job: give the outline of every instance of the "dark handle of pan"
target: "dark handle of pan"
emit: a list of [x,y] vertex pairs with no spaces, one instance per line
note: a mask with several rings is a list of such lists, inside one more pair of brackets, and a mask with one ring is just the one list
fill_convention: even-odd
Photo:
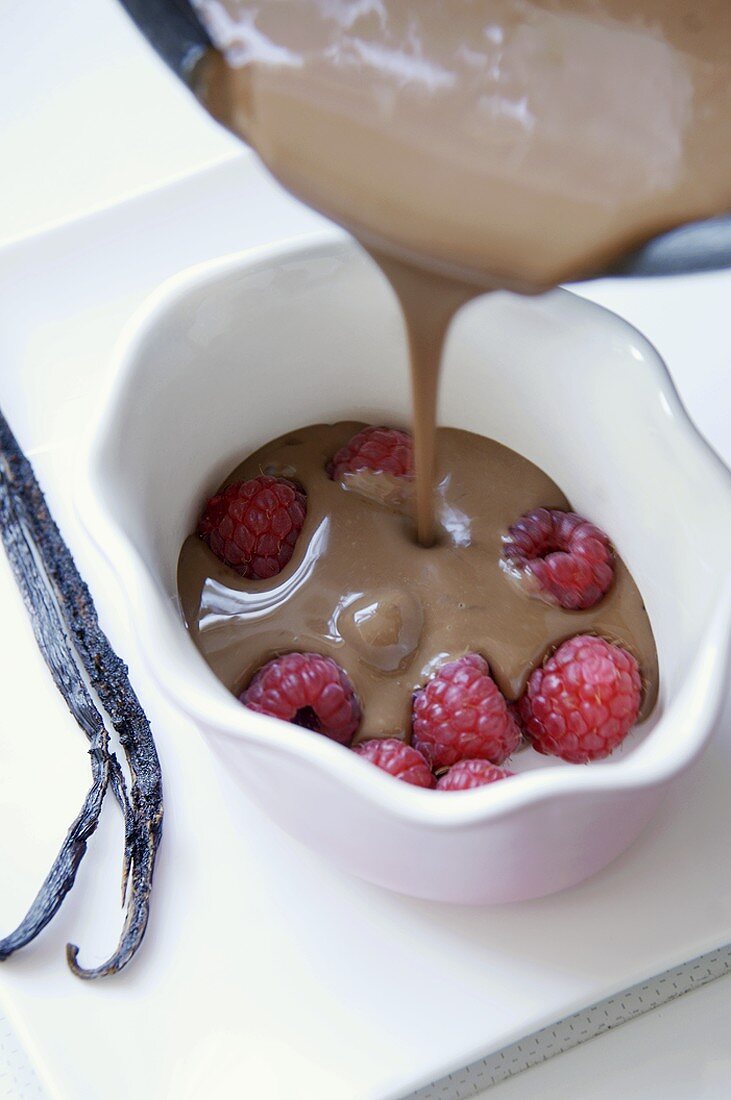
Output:
[[208,35],[190,3],[185,0],[120,0],[122,5],[147,40],[176,75],[187,84],[194,66],[211,43]]
[[661,234],[624,256],[603,274],[611,276],[660,276],[706,272],[731,267],[731,213],[709,219],[693,222]]
[[[731,213],[720,217],[692,223],[659,235],[626,255],[605,270],[597,272],[595,276],[660,276],[710,271],[731,266]],[[209,37],[188,0],[119,0],[145,37],[177,76],[187,84],[196,63],[211,44]]]

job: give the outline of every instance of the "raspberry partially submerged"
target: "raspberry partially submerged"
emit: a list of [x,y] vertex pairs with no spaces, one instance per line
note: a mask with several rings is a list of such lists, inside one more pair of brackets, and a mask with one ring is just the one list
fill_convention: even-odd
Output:
[[248,687],[240,696],[240,700],[250,709],[320,733],[342,744],[349,745],[360,721],[361,708],[352,685],[346,674],[331,658],[312,653],[291,653],[273,659],[257,671]]
[[398,478],[412,477],[414,472],[412,439],[409,433],[398,429],[368,426],[359,431],[339,450],[328,464],[327,469],[328,477],[339,482],[344,476],[367,470],[374,472],[388,474]]
[[392,776],[409,784],[425,788],[433,788],[435,782],[429,764],[421,752],[397,738],[384,738],[380,739],[371,739],[354,747],[355,752]]
[[277,575],[289,561],[305,519],[308,498],[302,488],[285,478],[262,475],[245,481],[233,483],[207,501],[198,526],[198,533],[217,557],[243,577],[265,579]]
[[524,515],[510,527],[503,539],[502,565],[521,585],[528,594],[570,610],[588,609],[598,603],[611,586],[614,576],[614,559],[610,543],[603,531],[577,514],[554,509],[539,508]]
[[478,654],[469,654],[441,667],[434,677],[413,698],[413,745],[422,752],[436,770],[466,759],[483,759],[499,765],[516,749],[521,739],[520,731],[512,711],[491,676],[487,662]]
[[607,757],[623,740],[638,717],[642,690],[639,668],[636,659],[625,650],[601,638],[588,635],[577,635],[562,644],[546,662],[532,673],[518,707],[524,728],[535,749],[544,754],[557,756],[570,763],[582,763]]
[[460,761],[452,766],[437,782],[437,789],[445,791],[460,791],[478,787],[511,777],[514,773],[496,766],[485,760],[477,759]]

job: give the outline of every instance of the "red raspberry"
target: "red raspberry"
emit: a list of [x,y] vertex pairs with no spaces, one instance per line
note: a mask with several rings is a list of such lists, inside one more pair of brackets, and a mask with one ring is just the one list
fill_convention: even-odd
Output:
[[511,777],[514,773],[498,767],[482,759],[460,761],[451,767],[437,782],[437,790],[460,791],[474,788],[489,784],[496,781]]
[[554,509],[539,508],[519,518],[503,539],[503,566],[516,577],[527,592],[547,602],[570,610],[590,608],[600,601],[611,585],[614,575],[614,558],[608,538],[599,528],[577,514]]
[[286,479],[262,475],[243,482],[235,482],[208,500],[198,526],[198,533],[217,557],[242,576],[259,579],[271,578],[280,572],[290,559],[305,519],[307,500],[305,492],[294,483]]
[[378,767],[396,778],[413,785],[425,788],[433,788],[434,778],[428,763],[424,756],[417,750],[397,738],[377,738],[362,743],[356,746],[354,751]]
[[578,635],[563,643],[544,664],[533,672],[519,704],[519,711],[526,733],[539,753],[557,756],[571,763],[583,763],[608,756],[622,741],[636,720],[641,700],[641,681],[637,660],[621,647],[594,636]]
[[443,666],[424,688],[415,694],[413,705],[413,745],[423,753],[436,770],[466,759],[485,759],[499,765],[516,749],[521,739],[519,727],[503,696],[491,676],[487,662],[478,654],[469,654]]
[[331,658],[312,653],[291,653],[273,659],[257,671],[248,687],[240,696],[241,701],[250,709],[323,734],[342,744],[350,744],[360,720],[361,709],[353,688],[346,674]]
[[412,439],[409,433],[401,430],[382,427],[366,427],[353,436],[346,445],[339,450],[328,464],[326,473],[334,480],[339,480],[346,474],[366,470],[390,474],[397,477],[412,477],[414,472]]

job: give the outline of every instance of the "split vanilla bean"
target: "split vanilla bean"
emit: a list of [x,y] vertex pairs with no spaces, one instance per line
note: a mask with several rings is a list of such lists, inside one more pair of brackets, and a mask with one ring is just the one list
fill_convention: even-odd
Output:
[[[149,723],[128,678],[126,666],[115,653],[100,626],[91,596],[53,519],[29,461],[20,448],[5,418],[0,412],[0,535],[30,618],[36,640],[57,687],[89,741],[92,781],[85,799],[40,890],[21,924],[0,943],[0,961],[28,943],[48,924],[72,886],[89,839],[97,825],[105,793],[110,785],[124,813],[125,831],[122,892],[127,907],[126,920],[117,948],[103,965],[88,969],[78,964],[78,946],[67,945],[68,964],[78,977],[93,978],[116,973],[130,961],[141,943],[147,925],[154,868],[162,831],[163,810],[161,770]],[[133,780],[129,792],[119,762],[110,748],[105,716],[117,733]]]

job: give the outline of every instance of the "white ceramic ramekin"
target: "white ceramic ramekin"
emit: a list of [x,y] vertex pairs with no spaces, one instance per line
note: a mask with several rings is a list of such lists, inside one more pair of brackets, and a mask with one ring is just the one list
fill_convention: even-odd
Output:
[[373,264],[356,246],[326,237],[247,252],[197,267],[168,281],[137,314],[118,349],[115,377],[79,489],[80,512],[90,534],[118,572],[145,660],[174,705],[196,720],[217,755],[279,824],[353,873],[407,894],[465,903],[513,901],[557,891],[594,873],[626,848],[649,820],[670,783],[689,766],[708,740],[724,690],[730,643],[731,475],[692,427],[657,352],[634,329],[607,311],[561,290],[530,300],[499,293],[471,304],[458,319],[447,345],[440,422],[479,432],[506,443],[548,471],[578,509],[608,530],[639,584],[653,624],[660,658],[661,692],[654,715],[613,759],[581,768],[552,761],[497,785],[450,797],[401,784],[322,736],[249,712],[221,686],[196,650],[183,626],[176,601],[176,566],[181,542],[194,527],[200,503],[239,459],[273,436],[306,423],[352,417],[374,422],[409,422],[405,339],[393,296]]

